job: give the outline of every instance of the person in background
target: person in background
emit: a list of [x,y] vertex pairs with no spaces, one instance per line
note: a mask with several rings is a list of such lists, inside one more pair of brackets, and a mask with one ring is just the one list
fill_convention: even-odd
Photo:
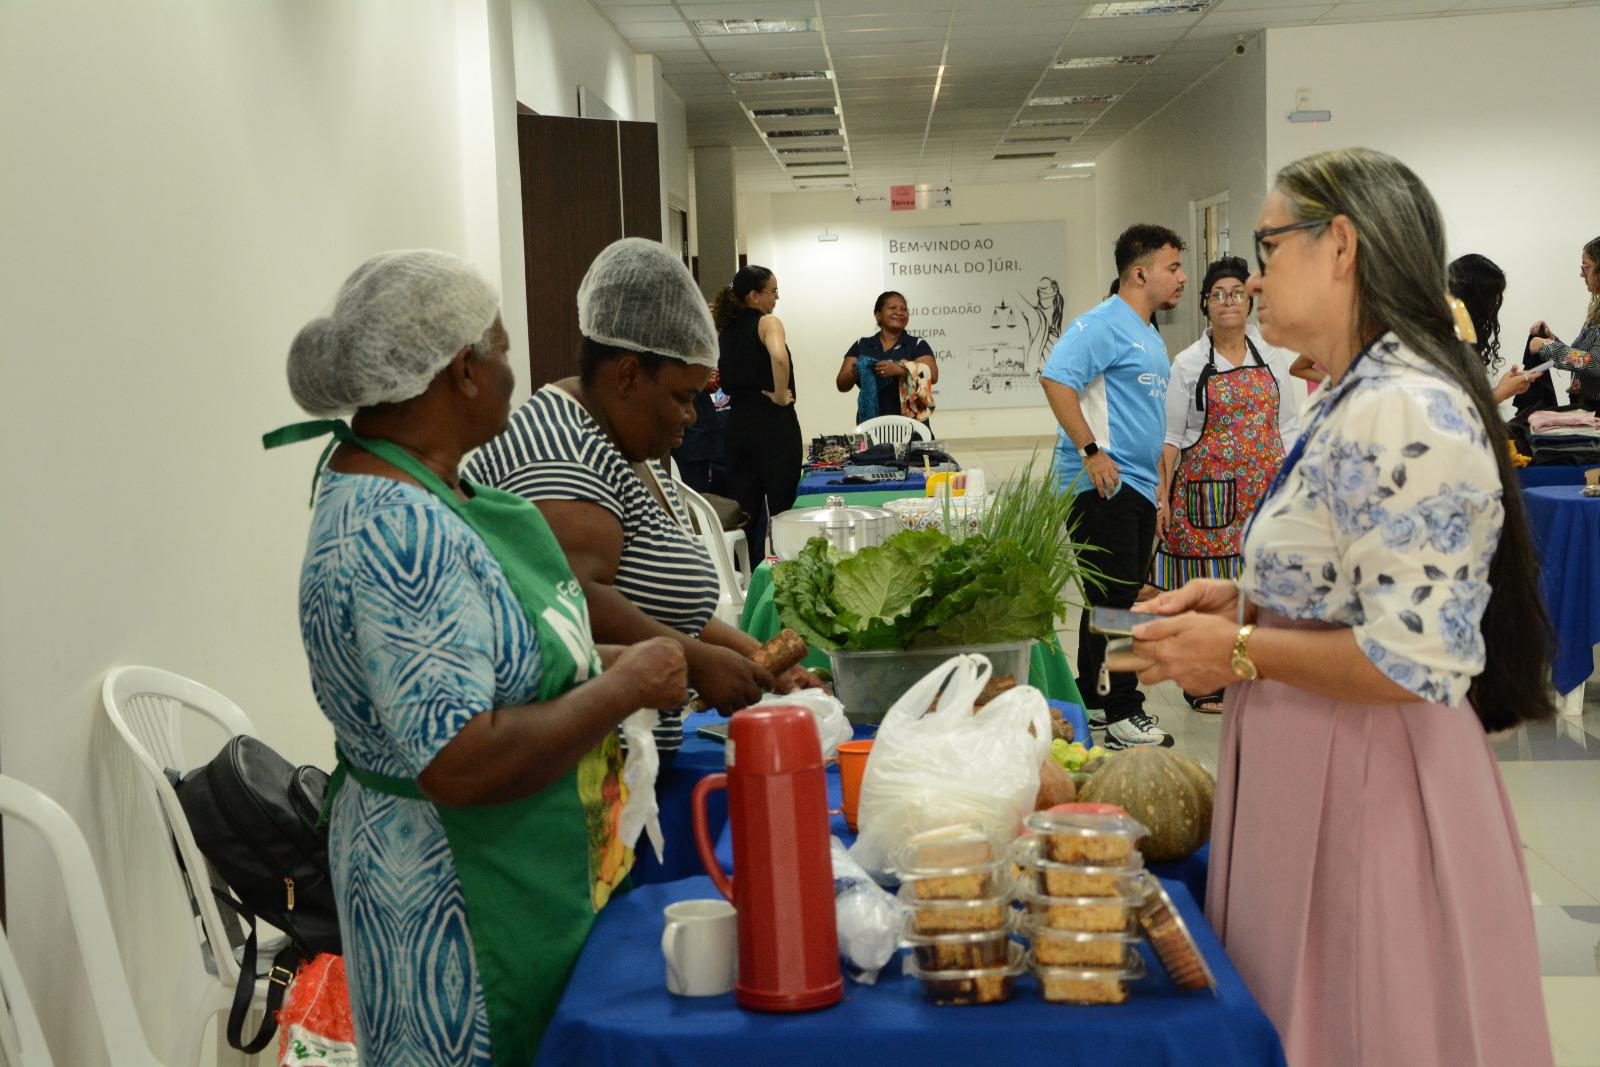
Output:
[[[1246,324],[1253,307],[1245,290],[1250,268],[1241,257],[1225,257],[1208,266],[1199,297],[1210,324],[1203,336],[1174,359],[1166,401],[1166,437],[1162,450],[1156,521],[1158,544],[1150,580],[1158,589],[1173,590],[1198,577],[1235,578],[1240,570],[1240,537],[1299,430],[1299,388],[1289,374],[1294,355],[1268,344],[1255,326]],[[1206,694],[1184,693],[1191,707],[1200,712],[1221,712],[1221,690]]]
[[[592,630],[599,641],[628,643],[658,636],[672,640],[686,656],[690,684],[709,705],[729,714],[760,699],[763,690],[794,688],[746,658],[760,643],[714,617],[721,587],[710,554],[689,523],[682,501],[660,462],[694,419],[693,403],[709,379],[716,341],[707,309],[686,267],[659,242],[627,237],[604,248],[589,268],[577,294],[579,328],[583,336],[578,376],[543,386],[512,415],[506,431],[485,445],[466,467],[470,477],[532,501],[549,525],[584,591]],[[661,709],[654,739],[665,764],[682,745],[682,704]]]
[[684,484],[700,493],[728,497],[726,466],[726,426],[731,410],[731,402],[721,387],[719,377],[714,370],[707,383],[694,397],[695,420],[684,428],[683,443],[673,449],[671,454]]
[[712,308],[718,334],[719,354],[717,365],[723,388],[733,403],[725,440],[729,493],[751,518],[747,530],[753,558],[765,555],[770,517],[793,508],[804,458],[804,446],[795,409],[794,372],[783,324],[773,311],[779,298],[777,277],[765,267],[749,265],[739,269],[731,283],[718,293]]
[[[1486,373],[1493,374],[1503,361],[1501,357],[1499,313],[1502,306],[1506,284],[1506,275],[1494,262],[1481,254],[1469,253],[1452,261],[1448,267],[1449,293],[1465,304],[1477,338],[1474,347],[1482,362]],[[1525,373],[1520,366],[1512,366],[1501,375],[1493,388],[1492,394],[1497,404],[1524,393],[1543,376],[1543,372]]]
[[1290,1064],[1549,1065],[1552,1055],[1523,850],[1488,735],[1554,714],[1548,679],[1551,632],[1540,594],[1536,551],[1481,359],[1458,338],[1447,297],[1443,222],[1433,197],[1412,170],[1386,154],[1355,148],[1309,156],[1281,170],[1259,214],[1252,292],[1267,341],[1311,356],[1330,372],[1330,382],[1245,535],[1240,581],[1200,579],[1148,602],[1144,610],[1172,617],[1135,627],[1134,654],[1151,663],[1141,681],[1174,680],[1194,692],[1229,686],[1219,757],[1206,902],[1207,919],[1282,1038]]
[[1569,392],[1589,411],[1600,411],[1600,236],[1583,246],[1580,261],[1580,275],[1590,295],[1590,299],[1583,324],[1571,346],[1557,340],[1543,320],[1537,321],[1529,328],[1529,356],[1554,361],[1555,365],[1574,372]]
[[931,389],[938,380],[938,368],[934,352],[925,340],[905,332],[909,319],[909,310],[905,297],[897,291],[887,291],[876,297],[874,315],[879,328],[877,333],[859,339],[850,347],[836,376],[836,387],[841,394],[859,388],[856,417],[857,424],[881,415],[905,415],[928,425],[934,406]]
[[1095,606],[1127,609],[1134,603],[1148,569],[1155,532],[1158,467],[1166,425],[1165,403],[1170,367],[1164,343],[1149,321],[1157,310],[1176,307],[1187,280],[1180,261],[1185,242],[1168,227],[1135,224],[1120,235],[1114,249],[1119,278],[1118,294],[1071,321],[1054,347],[1042,375],[1042,388],[1060,427],[1053,466],[1063,492],[1074,493],[1075,538],[1097,548],[1092,562],[1107,577],[1103,585],[1085,589],[1089,603],[1080,626],[1077,665],[1079,688],[1091,706],[1089,723],[1105,728],[1104,746],[1115,749],[1141,745],[1171,746],[1173,741],[1144,710],[1144,698],[1132,673],[1111,673],[1109,695],[1099,695],[1097,682],[1105,656],[1105,637],[1091,632],[1088,615]]
[[[685,660],[679,645],[665,640],[597,649],[588,634],[585,599],[547,525],[532,504],[459,477],[460,458],[506,426],[514,377],[493,288],[457,258],[440,251],[404,251],[376,255],[344,282],[331,315],[311,321],[295,336],[288,358],[289,389],[303,410],[325,419],[268,434],[269,446],[335,433],[340,442],[317,481],[299,592],[300,623],[316,700],[333,726],[340,763],[329,790],[329,851],[358,1053],[365,1064],[531,1063],[595,916],[629,872],[633,854],[616,833],[625,793],[615,727],[640,707],[679,705],[685,699]],[[354,412],[349,426],[330,417]]]

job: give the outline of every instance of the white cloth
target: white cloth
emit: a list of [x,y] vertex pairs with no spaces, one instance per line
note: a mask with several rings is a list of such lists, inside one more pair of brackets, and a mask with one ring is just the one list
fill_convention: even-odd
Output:
[[[1173,361],[1166,399],[1167,425],[1165,443],[1180,449],[1188,448],[1198,440],[1205,422],[1205,409],[1196,410],[1194,399],[1196,385],[1209,357],[1212,332],[1207,328],[1201,338],[1178,354]],[[1256,348],[1279,385],[1279,427],[1285,453],[1291,449],[1300,432],[1300,411],[1305,389],[1289,372],[1297,354],[1267,344],[1256,325],[1246,326],[1246,335]],[[1219,372],[1233,369],[1232,363],[1220,354],[1216,365]],[[1243,366],[1255,366],[1255,360],[1247,353]]]
[[1465,698],[1471,679],[1484,669],[1485,649],[1480,624],[1491,592],[1488,576],[1504,519],[1503,494],[1491,441],[1467,393],[1387,334],[1337,384],[1318,389],[1310,417],[1333,404],[1305,441],[1304,453],[1275,492],[1262,502],[1244,540],[1241,591],[1252,601],[1294,619],[1319,621],[1353,628],[1361,652],[1396,683],[1424,699],[1449,706]]

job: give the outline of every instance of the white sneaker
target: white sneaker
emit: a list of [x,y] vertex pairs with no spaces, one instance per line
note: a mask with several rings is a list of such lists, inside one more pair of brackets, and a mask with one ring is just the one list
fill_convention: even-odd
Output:
[[1102,708],[1086,708],[1085,713],[1087,724],[1093,729],[1104,729],[1107,724],[1106,711]]
[[1117,750],[1144,745],[1171,747],[1174,743],[1173,737],[1158,727],[1156,719],[1141,712],[1137,712],[1127,718],[1110,724],[1107,728],[1103,743],[1105,748]]

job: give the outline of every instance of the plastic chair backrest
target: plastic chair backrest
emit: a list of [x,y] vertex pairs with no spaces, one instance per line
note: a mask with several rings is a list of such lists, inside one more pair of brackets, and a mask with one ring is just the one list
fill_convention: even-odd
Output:
[[181,864],[181,876],[187,880],[192,905],[200,916],[203,936],[202,949],[208,965],[229,988],[237,981],[239,970],[224,921],[213,892],[209,866],[195,842],[178,798],[164,772],[168,768],[183,771],[185,759],[181,744],[180,715],[193,714],[209,720],[229,736],[257,734],[244,711],[219,692],[175,673],[151,667],[130,666],[113,669],[103,682],[102,695],[105,714],[142,771],[157,800],[175,848],[174,864]]
[[[159,1067],[159,1062],[151,1051],[132,1000],[98,873],[83,834],[65,810],[43,793],[14,778],[0,774],[0,813],[32,826],[43,839],[56,861],[98,1021],[110,1062],[131,1067]],[[0,961],[0,980],[17,1021],[24,1065],[51,1063],[35,1016],[30,1031],[18,1008],[31,1012],[25,993],[13,994],[12,981],[20,991],[20,975],[15,973],[15,963],[7,945]],[[36,1040],[38,1048],[29,1059],[29,1044]]]
[[707,547],[718,575],[721,594],[719,598],[727,612],[718,612],[725,622],[730,620],[723,614],[731,614],[731,624],[736,626],[743,609],[745,598],[715,509],[696,491],[676,479],[673,487],[689,509],[698,529],[701,540]]
[[42,1028],[3,930],[0,930],[0,1002],[0,1063],[7,1067],[52,1067],[53,1061],[43,1035]]
[[854,432],[868,435],[875,444],[891,443],[900,444],[908,442],[914,437],[923,440],[932,440],[931,434],[926,425],[915,419],[900,415],[884,415],[869,419],[857,425]]

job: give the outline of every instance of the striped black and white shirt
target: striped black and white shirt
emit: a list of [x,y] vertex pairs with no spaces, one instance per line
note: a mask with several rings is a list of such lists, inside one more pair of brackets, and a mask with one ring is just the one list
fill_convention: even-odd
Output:
[[[530,501],[563,500],[595,503],[613,514],[623,528],[624,543],[613,587],[652,619],[685,634],[698,635],[712,616],[719,599],[719,581],[709,553],[688,524],[684,505],[657,462],[649,461],[663,493],[676,514],[668,513],[617,448],[576,398],[552,383],[541,388],[511,416],[506,430],[479,450],[462,471],[469,480],[520,495]],[[678,749],[682,741],[681,711],[663,711],[655,736],[662,752]]]

